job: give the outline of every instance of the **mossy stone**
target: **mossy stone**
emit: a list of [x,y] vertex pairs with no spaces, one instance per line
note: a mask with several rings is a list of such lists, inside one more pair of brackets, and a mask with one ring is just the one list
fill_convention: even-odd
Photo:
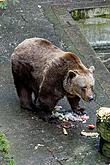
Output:
[[100,152],[105,156],[109,158],[110,158],[110,142],[105,141],[103,138],[100,138]]
[[110,108],[102,107],[97,111],[97,120],[96,124],[97,126],[97,130],[101,137],[108,142],[110,142]]

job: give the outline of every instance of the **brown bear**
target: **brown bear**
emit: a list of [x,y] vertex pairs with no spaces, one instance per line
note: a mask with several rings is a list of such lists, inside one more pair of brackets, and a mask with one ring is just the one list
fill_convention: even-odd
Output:
[[[57,47],[47,40],[42,38],[31,38],[25,40],[16,47],[11,57],[12,69],[13,76],[16,89],[20,100],[20,104],[22,108],[31,109],[35,108],[41,111],[45,114],[50,114],[60,99],[66,96],[73,111],[76,112],[82,112],[83,110],[79,105],[80,98],[86,101],[93,101],[93,88],[95,81],[93,75],[94,68],[92,65],[89,69],[84,66],[79,57],[70,52],[63,51]],[[35,99],[33,102],[32,96],[34,92]]]

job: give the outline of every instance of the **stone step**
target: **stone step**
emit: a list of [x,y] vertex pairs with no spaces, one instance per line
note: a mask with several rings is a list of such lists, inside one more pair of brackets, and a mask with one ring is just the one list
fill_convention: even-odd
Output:
[[[109,105],[110,103],[109,101],[110,97],[110,73],[100,59],[98,59],[94,50],[90,45],[83,34],[82,33],[76,21],[73,20],[71,16],[67,11],[67,6],[52,6],[47,9],[44,8],[45,13],[51,23],[53,23],[54,28],[56,33],[65,46],[65,49],[73,52],[78,55],[86,66],[94,65],[96,69],[95,71],[96,85],[96,91],[98,98],[97,97],[97,102],[101,105]],[[45,11],[49,11],[47,12]],[[50,14],[49,12],[50,11]]]

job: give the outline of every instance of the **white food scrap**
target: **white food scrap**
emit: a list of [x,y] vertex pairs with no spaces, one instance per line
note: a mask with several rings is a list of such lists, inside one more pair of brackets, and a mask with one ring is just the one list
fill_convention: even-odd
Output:
[[66,129],[64,127],[63,130],[64,135],[68,135],[68,133]]
[[44,145],[42,144],[37,144],[34,148],[34,150],[36,150],[40,147],[44,147]]
[[87,132],[83,131],[82,130],[81,135],[88,137],[98,137],[99,134],[96,132]]

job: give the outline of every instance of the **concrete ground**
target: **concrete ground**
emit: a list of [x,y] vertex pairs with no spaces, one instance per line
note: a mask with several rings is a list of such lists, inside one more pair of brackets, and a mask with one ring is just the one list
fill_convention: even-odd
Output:
[[[110,1],[94,0],[93,1],[89,0],[82,1],[62,0],[42,0],[44,1],[26,0],[28,1],[19,0],[19,3],[14,7],[10,4],[6,11],[0,16],[0,130],[4,132],[10,142],[11,147],[10,152],[14,159],[16,165],[97,165],[101,165],[110,164],[110,160],[102,156],[98,151],[99,138],[85,137],[81,136],[80,133],[83,129],[87,131],[87,124],[91,123],[95,124],[95,116],[96,110],[101,106],[110,106],[110,74],[103,64],[97,59],[94,51],[85,39],[80,30],[76,22],[72,20],[69,12],[73,7],[78,8],[76,7],[90,6],[101,6],[110,4]],[[57,128],[56,125],[52,125],[41,120],[33,113],[25,110],[21,110],[19,106],[19,101],[17,97],[13,82],[11,71],[10,60],[10,56],[17,44],[24,40],[25,38],[36,37],[34,36],[46,38],[51,41],[59,47],[64,50],[69,50],[76,53],[82,60],[87,66],[94,65],[96,69],[95,73],[96,81],[95,93],[96,95],[96,101],[90,104],[82,102],[82,103],[86,108],[90,117],[90,118],[86,124],[79,123],[75,123],[73,128],[68,131],[68,135],[66,136],[63,134],[62,129]],[[64,109],[70,109],[65,99],[58,104],[62,105]]]

